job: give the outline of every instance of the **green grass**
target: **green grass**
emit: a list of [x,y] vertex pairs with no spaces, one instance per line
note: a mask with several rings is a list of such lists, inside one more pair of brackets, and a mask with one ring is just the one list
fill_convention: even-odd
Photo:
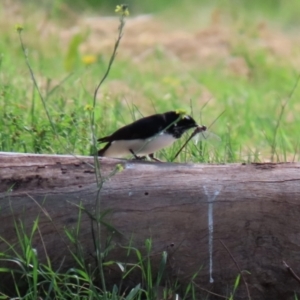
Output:
[[[161,2],[154,2],[153,7],[139,5],[132,8],[133,12],[160,12],[152,18],[153,26],[146,25],[139,30],[146,34],[141,37],[135,32],[139,26],[125,26],[125,33],[109,76],[100,90],[97,99],[95,113],[95,130],[98,137],[109,134],[118,128],[142,116],[182,108],[190,112],[200,124],[213,125],[210,129],[223,140],[219,143],[213,140],[196,144],[191,141],[175,162],[226,163],[230,162],[287,161],[299,161],[299,129],[300,113],[297,63],[299,59],[298,43],[293,34],[294,30],[299,28],[299,20],[295,13],[299,2],[269,1],[262,2],[228,1],[224,5],[214,2],[203,1],[201,5],[191,1],[183,7],[179,3],[163,7]],[[117,34],[118,19],[113,20],[113,33],[101,35],[102,29],[82,27],[79,31],[72,30],[72,26],[79,26],[86,15],[78,16],[68,10],[64,11],[64,18],[60,18],[63,1],[56,1],[53,7],[38,9],[34,6],[20,7],[15,3],[15,11],[0,3],[0,107],[0,151],[73,154],[89,155],[92,148],[90,116],[95,88],[105,72]],[[163,253],[159,271],[154,276],[150,258],[151,240],[145,241],[146,257],[129,245],[128,249],[137,256],[137,264],[131,266],[118,261],[111,262],[124,269],[124,279],[134,268],[140,271],[142,285],[134,287],[130,296],[120,297],[120,288],[115,286],[105,294],[105,290],[94,284],[95,271],[87,268],[80,253],[70,253],[78,265],[64,273],[52,269],[50,260],[46,265],[39,264],[31,244],[32,237],[37,231],[38,217],[31,234],[27,237],[21,224],[15,224],[22,253],[15,251],[13,257],[0,253],[2,261],[9,261],[20,267],[27,290],[25,296],[15,287],[16,296],[35,300],[42,293],[57,297],[83,299],[154,299],[159,286],[164,285],[161,274],[165,271],[166,253]],[[38,93],[32,82],[14,25],[18,23],[24,26],[22,35],[32,69],[45,102],[52,125]],[[159,152],[157,156],[166,161],[172,161],[187,135],[172,147]],[[185,299],[195,299],[195,288],[192,282],[183,293]],[[178,283],[174,281],[163,293],[177,293]],[[72,243],[77,244],[76,234],[66,229],[66,234]],[[83,63],[86,55],[96,56],[96,62],[89,64]],[[197,51],[206,48],[211,52],[211,56],[201,56]],[[239,284],[238,276],[231,292],[232,299]],[[274,45],[273,36],[284,37],[281,43]],[[100,248],[98,260],[107,249]],[[152,41],[153,36],[159,40],[157,44]],[[11,272],[2,268],[0,272]],[[108,40],[109,46],[103,46]]]
[[[0,277],[10,284],[4,286],[0,281],[0,299],[10,299],[14,297],[28,300],[41,298],[46,299],[72,299],[125,300],[158,299],[168,299],[183,289],[175,277],[167,273],[167,266],[168,252],[162,251],[158,269],[154,269],[152,258],[152,239],[145,240],[144,255],[140,250],[133,247],[130,242],[123,250],[128,253],[125,261],[107,259],[111,251],[119,247],[111,242],[111,238],[107,239],[106,244],[101,251],[101,262],[105,270],[114,270],[114,275],[119,272],[120,282],[108,285],[104,280],[104,285],[99,284],[99,270],[86,261],[82,244],[79,239],[81,224],[82,207],[79,208],[78,222],[75,228],[65,228],[62,238],[66,237],[69,241],[70,256],[74,259],[74,266],[66,270],[62,263],[58,269],[54,268],[48,256],[44,241],[40,231],[39,216],[35,220],[31,229],[26,228],[21,220],[15,220],[15,229],[18,240],[18,245],[13,245],[1,238],[1,241],[7,244],[7,251],[0,253]],[[37,252],[33,245],[36,238],[40,238],[46,258],[43,262],[40,258],[43,254]],[[194,285],[192,281],[185,291],[184,299],[194,299]],[[127,284],[133,284],[133,277],[139,277],[141,281],[131,288]]]
[[[102,97],[98,100],[95,113],[97,135],[101,137],[138,117],[155,112],[162,112],[178,108],[183,108],[189,111],[192,102],[193,114],[196,119],[208,125],[225,109],[225,114],[216,122],[211,130],[221,137],[223,142],[218,145],[204,145],[199,153],[199,145],[190,145],[187,150],[189,154],[180,156],[179,161],[200,161],[221,162],[273,160],[281,161],[298,159],[298,150],[299,139],[297,134],[299,118],[297,99],[299,88],[296,89],[284,111],[276,137],[276,149],[273,140],[282,102],[288,97],[297,81],[297,71],[288,58],[275,55],[267,49],[252,45],[260,33],[256,23],[250,28],[246,27],[248,23],[228,14],[228,27],[235,35],[230,40],[228,55],[224,60],[218,59],[212,64],[202,66],[200,62],[175,60],[163,49],[157,49],[139,64],[122,55],[122,46],[106,83],[100,92]],[[40,32],[35,27],[35,23],[41,19],[35,14],[32,22],[25,21],[23,36],[25,45],[28,49],[29,59],[55,125],[59,140],[55,136],[47,118],[41,102],[32,84],[20,47],[17,34],[12,27],[6,26],[3,30],[4,38],[0,47],[2,55],[0,70],[0,103],[2,107],[2,121],[0,125],[0,150],[5,151],[47,153],[71,153],[88,155],[90,151],[89,112],[85,110],[85,106],[92,103],[93,91],[107,64],[109,52],[99,53],[97,63],[85,67],[81,60],[80,46],[88,38],[82,33],[80,37],[74,34],[67,45],[58,45],[59,30],[41,43],[33,37]],[[248,70],[248,76],[240,76],[229,72],[227,61],[235,57],[242,58]],[[204,91],[208,91],[212,100],[203,111],[199,111],[205,102],[202,98]],[[180,146],[178,142],[170,151],[163,151],[161,157],[171,158],[169,152],[174,153]],[[274,5],[286,7],[278,1],[276,5],[266,4],[262,11],[269,9],[270,16]],[[50,24],[57,22],[47,18],[45,28]],[[125,29],[124,41],[134,38],[127,34]],[[238,10],[241,16],[245,16],[245,7]],[[112,45],[116,36],[111,35]],[[30,13],[24,9],[24,15]],[[110,91],[110,83],[114,84]],[[254,4],[251,11],[256,9]]]
[[[168,53],[173,49],[155,48],[139,64],[133,60],[134,56],[122,55],[122,43],[109,77],[100,91],[96,106],[95,116],[97,137],[104,136],[134,119],[156,112],[162,112],[179,108],[183,108],[192,113],[197,121],[209,126],[224,109],[226,113],[209,129],[221,137],[222,143],[210,145],[208,142],[201,146],[191,143],[177,161],[209,162],[274,161],[298,160],[298,136],[299,108],[297,101],[300,91],[297,86],[284,111],[274,140],[278,120],[282,103],[288,98],[298,79],[298,74],[289,57],[281,56],[271,51],[267,47],[260,47],[257,40],[261,33],[257,22],[248,28],[247,20],[241,21],[230,14],[226,15],[230,22],[226,23],[232,35],[228,40],[227,53],[224,58],[212,57],[210,62],[198,60],[196,56],[189,59],[175,59]],[[84,109],[91,104],[95,87],[105,70],[116,34],[111,34],[111,47],[98,54],[97,62],[86,67],[80,58],[84,55],[80,49],[91,33],[71,34],[68,44],[58,43],[60,33],[58,22],[41,14],[33,14],[32,20],[25,17],[23,37],[29,59],[57,132],[59,140],[50,125],[41,101],[32,83],[16,33],[12,22],[3,27],[0,48],[2,54],[0,68],[0,103],[1,107],[0,138],[0,151],[47,153],[70,153],[88,155],[90,150],[89,111]],[[247,75],[236,74],[230,70],[230,61],[236,58],[242,59],[247,69]],[[57,26],[57,30],[47,38],[35,39],[35,35],[42,34],[43,30],[34,25],[46,18],[44,28]],[[180,141],[172,149],[161,152],[159,156],[171,160],[172,156],[180,146]],[[134,39],[126,29],[122,42]],[[207,100],[211,100],[202,112],[201,108]],[[30,12],[24,8],[22,12],[27,17]],[[245,16],[245,10],[241,8],[239,12],[241,16]],[[170,27],[171,21],[165,18],[164,22]],[[181,30],[176,27],[169,31]],[[272,22],[276,22],[275,13]],[[285,35],[290,38],[290,31]],[[295,58],[299,56],[295,51]]]

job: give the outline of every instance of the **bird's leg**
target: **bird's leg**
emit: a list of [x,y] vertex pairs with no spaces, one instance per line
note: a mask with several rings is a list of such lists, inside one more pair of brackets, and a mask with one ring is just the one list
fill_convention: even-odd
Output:
[[143,156],[137,156],[132,149],[129,149],[129,150],[134,157],[135,159],[139,160],[143,160],[147,157]]
[[149,153],[149,157],[153,160],[157,162],[162,162],[162,161],[154,157],[154,153],[151,153],[150,155]]

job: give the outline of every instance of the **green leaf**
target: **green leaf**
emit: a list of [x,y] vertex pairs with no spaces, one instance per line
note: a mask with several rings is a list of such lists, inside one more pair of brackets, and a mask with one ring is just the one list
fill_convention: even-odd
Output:
[[134,298],[141,289],[140,288],[140,284],[139,284],[134,288],[132,289],[125,299],[126,300],[130,300],[134,299]]

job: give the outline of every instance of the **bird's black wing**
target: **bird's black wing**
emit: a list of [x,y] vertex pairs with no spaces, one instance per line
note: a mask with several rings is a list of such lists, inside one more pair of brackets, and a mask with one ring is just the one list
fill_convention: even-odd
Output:
[[[165,128],[171,123],[167,113],[163,114],[158,114],[143,118],[136,121],[119,129],[111,135],[98,139],[99,142],[110,142],[120,140],[142,139],[146,139],[151,137],[155,135],[161,131]],[[176,114],[173,120],[176,120]]]

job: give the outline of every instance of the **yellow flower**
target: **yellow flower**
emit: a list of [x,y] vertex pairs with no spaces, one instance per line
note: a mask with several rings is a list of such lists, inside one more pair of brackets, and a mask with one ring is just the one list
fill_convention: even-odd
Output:
[[82,62],[86,65],[90,65],[96,62],[97,60],[97,56],[95,55],[84,55],[82,58]]
[[22,25],[18,24],[16,24],[15,27],[16,31],[20,33],[23,29],[24,29]]
[[84,111],[92,111],[93,110],[93,106],[88,104],[87,103],[84,107]]
[[128,16],[129,14],[128,6],[125,4],[120,4],[122,5],[117,5],[115,11],[117,13],[123,16]]

